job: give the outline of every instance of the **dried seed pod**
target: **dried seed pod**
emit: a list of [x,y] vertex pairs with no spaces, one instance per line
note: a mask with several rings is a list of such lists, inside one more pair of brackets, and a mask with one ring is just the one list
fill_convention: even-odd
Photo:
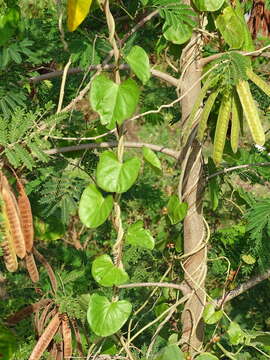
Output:
[[64,347],[64,358],[69,360],[71,358],[72,354],[72,339],[70,326],[68,317],[66,313],[62,315],[62,331]]
[[5,181],[2,181],[2,194],[3,204],[2,208],[5,215],[6,230],[8,228],[13,242],[15,251],[17,256],[21,258],[21,259],[25,257],[26,253],[25,243],[23,234],[22,229],[20,217],[16,200],[4,176],[1,178]]
[[51,303],[51,299],[43,299],[38,302],[30,305],[29,305],[18,311],[14,314],[6,319],[7,323],[10,324],[14,325],[24,319],[31,314],[46,306],[47,304]]
[[18,266],[17,257],[15,253],[15,251],[11,242],[7,240],[5,241],[3,241],[1,245],[3,252],[4,259],[5,265],[8,271],[10,272],[14,272],[17,270]]
[[53,317],[53,318],[38,341],[31,354],[29,360],[39,360],[53,338],[59,327],[60,323],[60,319],[58,313]]
[[36,327],[38,336],[41,336],[43,332],[46,318],[47,318],[48,313],[50,309],[53,304],[54,303],[49,303],[43,310],[41,314],[41,315],[37,321]]
[[39,274],[34,257],[32,253],[28,254],[27,253],[25,259],[26,265],[26,267],[28,271],[29,275],[31,279],[34,283],[39,281]]
[[25,242],[25,245],[27,252],[31,252],[33,245],[34,234],[33,225],[33,220],[31,206],[29,199],[25,191],[23,184],[17,178],[17,186],[19,194],[18,199],[18,206],[21,218],[22,228],[23,233]]
[[42,263],[42,264],[45,268],[46,269],[51,282],[52,288],[55,294],[57,291],[57,281],[54,272],[52,268],[43,255],[40,253],[38,251],[34,246],[33,248],[33,252],[37,260]]

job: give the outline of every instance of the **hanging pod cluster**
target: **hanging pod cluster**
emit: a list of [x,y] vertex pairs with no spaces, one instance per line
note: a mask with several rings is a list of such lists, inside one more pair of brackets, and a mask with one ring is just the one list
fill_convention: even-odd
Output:
[[5,175],[1,172],[0,177],[0,187],[1,209],[2,220],[1,224],[1,228],[3,240],[1,244],[3,252],[4,260],[7,270],[14,273],[18,267],[18,262],[16,258],[25,259],[27,269],[29,273],[30,277],[33,282],[37,282],[39,279],[39,275],[33,255],[32,251],[33,247],[33,240],[34,236],[31,206],[23,185],[19,179],[17,178],[18,197],[16,198],[11,188]]
[[[213,151],[213,160],[217,165],[221,162],[229,125],[231,123],[230,141],[233,152],[236,153],[238,149],[240,130],[243,116],[246,120],[253,139],[255,143],[262,146],[265,142],[265,136],[258,109],[250,90],[248,79],[253,82],[270,97],[270,87],[267,83],[254,73],[247,61],[242,60],[246,57],[235,53],[230,55],[235,60],[232,65],[225,67],[227,71],[220,72],[217,77],[211,76],[205,83],[188,119],[188,127],[191,128],[198,123],[197,139],[202,142],[207,126],[207,122],[211,111],[216,101],[219,94],[221,99],[215,131]],[[198,112],[205,96],[210,92],[204,104],[201,112],[198,117]]]

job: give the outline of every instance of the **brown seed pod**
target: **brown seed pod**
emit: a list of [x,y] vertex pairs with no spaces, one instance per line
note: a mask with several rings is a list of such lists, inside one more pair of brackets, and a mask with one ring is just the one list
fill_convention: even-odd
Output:
[[33,220],[31,206],[29,199],[25,191],[23,184],[17,178],[17,186],[19,194],[18,199],[18,206],[21,218],[22,229],[24,237],[26,250],[29,252],[31,252],[33,245],[34,234],[33,225]]
[[4,259],[5,265],[8,271],[10,272],[14,272],[17,270],[18,266],[17,257],[14,249],[11,242],[7,240],[5,241],[3,241],[1,245],[3,252]]
[[39,339],[30,356],[29,360],[39,360],[53,338],[59,327],[60,323],[60,319],[58,313],[57,313],[50,322],[40,338]]
[[22,229],[20,217],[17,204],[15,197],[10,188],[5,177],[2,175],[2,194],[3,204],[2,208],[4,213],[5,223],[6,230],[9,230],[14,246],[15,251],[17,256],[21,258],[21,259],[25,257],[26,253],[25,243],[23,234]]
[[33,253],[38,260],[38,261],[42,263],[42,264],[45,268],[46,269],[51,282],[52,288],[55,294],[57,291],[57,281],[54,272],[52,268],[43,255],[40,253],[38,251],[34,246],[33,248]]
[[43,310],[38,320],[37,321],[36,327],[38,336],[41,336],[43,332],[45,323],[45,319],[47,318],[48,313],[50,309],[53,304],[54,303],[49,303]]
[[38,302],[30,305],[29,305],[18,311],[14,314],[8,317],[6,320],[7,323],[13,325],[17,324],[19,322],[24,319],[31,314],[46,306],[47,304],[51,303],[51,299],[43,299]]
[[69,322],[69,319],[66,313],[64,313],[62,319],[62,331],[64,347],[64,358],[68,360],[70,360],[70,359],[72,355],[72,339],[71,330]]
[[39,281],[39,274],[34,257],[32,253],[28,254],[26,254],[25,260],[26,264],[26,268],[27,268],[29,275],[32,281],[35,283]]

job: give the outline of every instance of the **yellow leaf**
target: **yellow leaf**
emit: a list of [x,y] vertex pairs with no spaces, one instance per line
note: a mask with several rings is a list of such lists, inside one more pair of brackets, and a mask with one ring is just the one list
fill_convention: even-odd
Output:
[[81,24],[88,14],[91,6],[92,0],[68,0],[67,7],[68,18],[67,21],[68,30],[72,32],[76,30],[79,25]]

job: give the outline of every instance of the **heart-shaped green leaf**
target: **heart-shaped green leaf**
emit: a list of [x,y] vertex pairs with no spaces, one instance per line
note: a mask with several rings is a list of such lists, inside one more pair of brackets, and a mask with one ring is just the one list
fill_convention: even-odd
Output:
[[112,261],[110,257],[107,255],[102,255],[97,258],[93,261],[92,268],[92,274],[96,282],[98,282],[100,285],[110,287],[110,286],[119,285],[125,283],[129,278],[128,274],[122,269],[115,266]]
[[101,154],[97,169],[96,175],[97,179],[97,184],[104,190],[110,192],[122,193],[127,191],[135,182],[137,178],[139,172],[140,166],[140,159],[136,157],[130,159],[122,163],[119,162],[116,155],[110,151],[106,151]]
[[200,354],[197,358],[196,356],[196,360],[220,360],[217,357],[209,353],[203,353],[205,354]]
[[162,171],[162,168],[161,163],[159,159],[155,153],[151,149],[144,147],[143,148],[143,155],[145,160],[152,166],[159,171]]
[[177,26],[169,26],[168,28],[165,22],[163,29],[163,34],[165,38],[175,44],[182,44],[189,40],[191,38],[192,34],[192,27],[186,24],[182,23]]
[[99,113],[102,124],[108,128],[113,129],[117,122],[120,126],[126,118],[131,117],[135,110],[139,99],[139,89],[135,81],[131,79],[126,80],[120,84],[117,84],[104,75],[98,75],[93,81],[90,93],[90,100],[93,110]]
[[244,333],[239,325],[235,322],[231,322],[229,328],[227,332],[229,336],[231,344],[233,345],[237,345],[241,343],[243,343],[244,339]]
[[170,344],[161,350],[155,358],[154,356],[154,360],[184,360],[184,354],[176,344]]
[[110,195],[104,198],[101,193],[94,184],[90,184],[83,192],[80,200],[79,207],[79,216],[82,223],[86,226],[90,228],[95,228],[99,226],[104,223],[110,214],[113,207],[113,197]]
[[223,316],[223,312],[221,310],[217,311],[215,311],[215,306],[212,304],[207,304],[205,308],[203,314],[203,318],[205,322],[205,323],[210,324],[214,324],[218,322]]
[[183,220],[187,213],[188,207],[187,203],[181,203],[176,195],[172,195],[170,198],[170,199],[167,206],[168,211],[168,215],[171,222],[171,224],[176,224],[181,221]]
[[152,250],[153,249],[155,245],[155,241],[150,232],[147,230],[143,228],[143,223],[142,221],[138,221],[130,226],[129,226],[126,237],[126,240],[129,244],[145,248]]
[[196,6],[198,10],[203,11],[216,11],[221,8],[221,7],[225,1],[226,0],[193,0],[195,6]]
[[218,29],[222,35],[225,41],[231,48],[236,49],[240,49],[243,44],[245,40],[245,28],[237,14],[234,9],[230,5],[224,9],[222,14],[219,15],[216,19],[216,25]]
[[124,300],[115,302],[111,302],[104,296],[94,293],[90,298],[89,305],[87,313],[87,318],[90,326],[94,333],[99,336],[109,336],[117,332],[124,324],[127,320],[130,315],[132,309],[132,305],[127,301]]
[[127,62],[130,66],[132,70],[136,75],[142,82],[144,84],[149,80],[150,76],[150,68],[149,59],[147,54],[144,49],[139,46],[134,46],[126,58]]

